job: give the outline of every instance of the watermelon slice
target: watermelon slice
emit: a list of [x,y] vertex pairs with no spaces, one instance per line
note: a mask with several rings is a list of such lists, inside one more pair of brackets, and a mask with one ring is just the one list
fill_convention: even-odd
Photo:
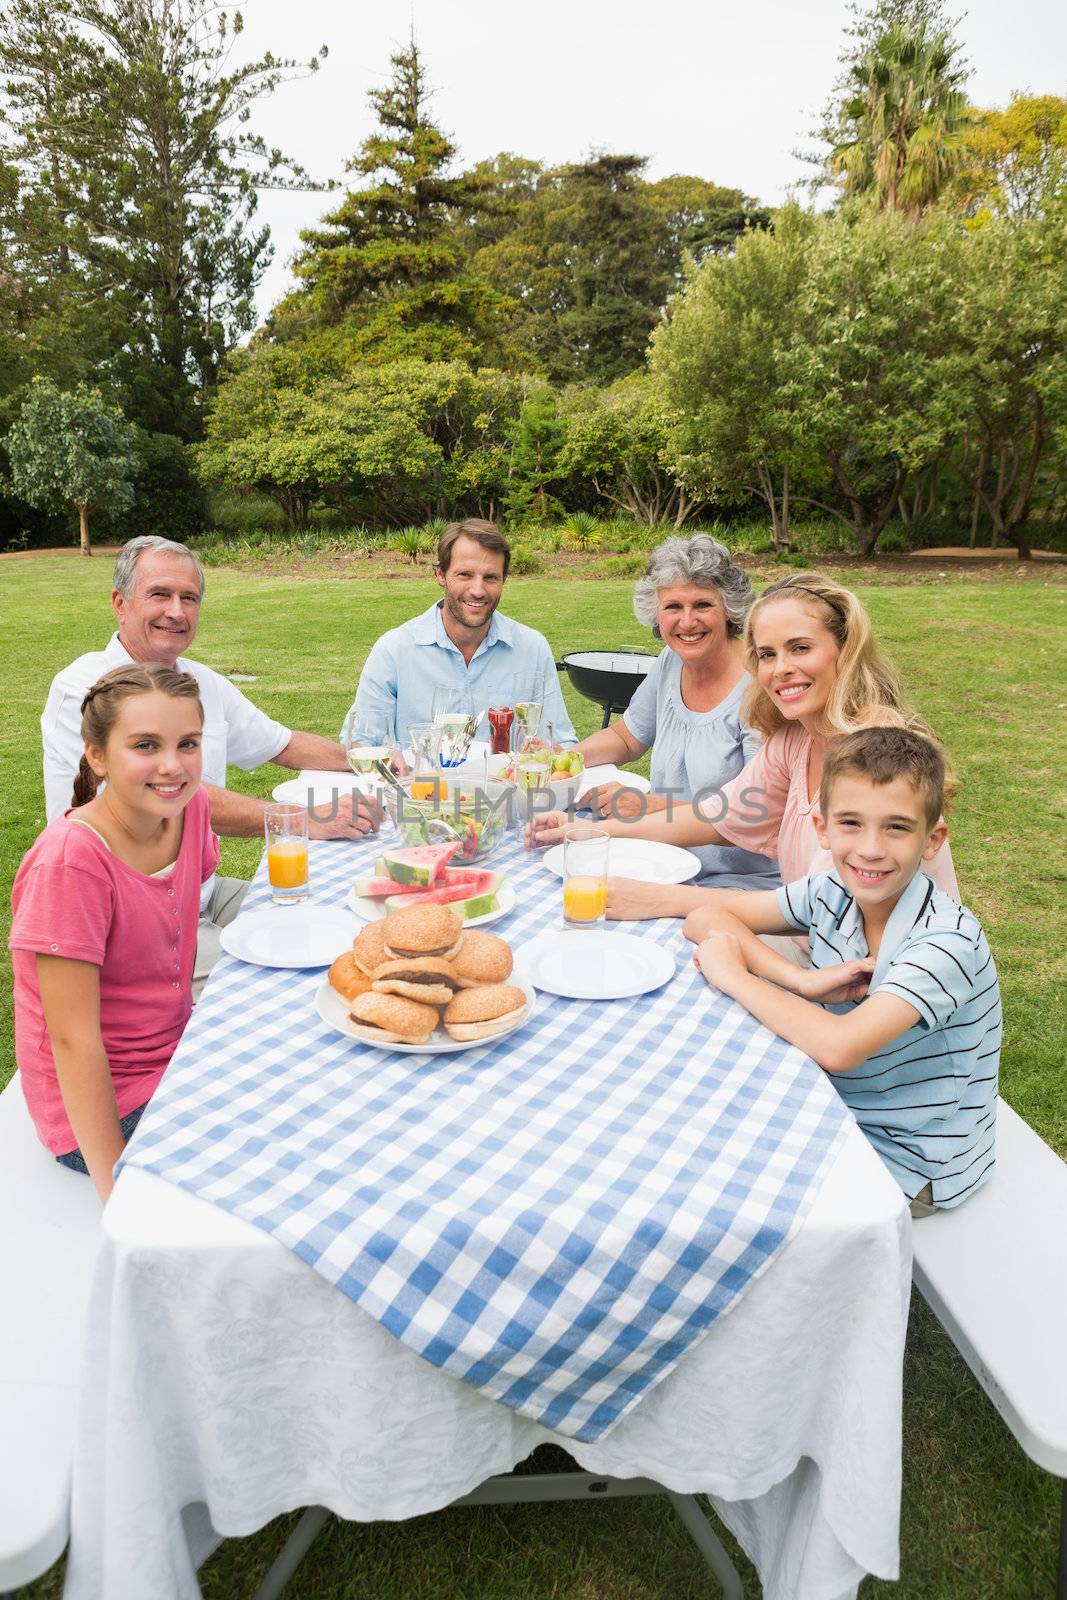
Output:
[[496,892],[484,893],[473,896],[462,886],[433,888],[413,894],[399,894],[385,900],[386,912],[421,904],[446,904],[466,921],[499,909],[500,902]]
[[459,841],[444,844],[408,847],[387,851],[382,858],[386,875],[400,886],[410,885],[419,888],[430,888],[436,884],[438,875],[459,848]]
[[[504,883],[504,873],[469,867],[460,868],[445,866],[438,874],[432,886],[438,888],[447,886],[461,888],[469,895],[493,893]],[[402,883],[384,873],[385,859],[380,857],[376,863],[376,875],[372,878],[355,880],[353,887],[356,896],[375,898],[418,892],[423,886],[413,883]]]

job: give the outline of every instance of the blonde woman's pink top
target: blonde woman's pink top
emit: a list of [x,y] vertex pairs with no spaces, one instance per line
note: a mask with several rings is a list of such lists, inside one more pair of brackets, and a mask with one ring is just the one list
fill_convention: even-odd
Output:
[[56,1155],[78,1146],[64,1107],[39,991],[36,966],[37,953],[87,962],[100,968],[100,1025],[120,1118],[149,1100],[180,1038],[191,1011],[191,983],[196,946],[201,883],[217,869],[220,844],[211,829],[208,795],[200,788],[185,809],[182,841],[171,873],[150,877],[123,862],[87,827],[64,816],[51,823],[31,847],[18,870],[12,892],[13,923],[9,939],[14,973],[15,1049],[26,1102],[42,1143]]
[[[809,800],[807,788],[808,761],[814,737],[797,723],[773,733],[739,775],[721,788],[722,803],[727,807],[724,815],[716,821],[714,802],[709,800],[701,809],[719,833],[733,845],[778,859],[783,884],[790,884],[810,874],[833,870],[830,853],[819,845],[812,818],[818,809],[818,795]],[[959,903],[959,890],[947,840],[931,861],[923,863],[923,870],[937,886]]]

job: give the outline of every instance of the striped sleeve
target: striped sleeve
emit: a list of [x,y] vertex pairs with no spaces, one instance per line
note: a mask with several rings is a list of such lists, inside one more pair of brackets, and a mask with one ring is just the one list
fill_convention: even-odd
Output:
[[813,909],[817,887],[825,878],[824,874],[799,879],[778,889],[776,895],[779,909],[783,918],[791,927],[806,933],[811,929],[814,920]]
[[974,997],[976,982],[976,945],[963,932],[943,926],[919,931],[917,937],[905,941],[893,958],[884,977],[871,992],[895,994],[914,1007],[927,1028],[944,1026],[958,1009],[966,1005]]

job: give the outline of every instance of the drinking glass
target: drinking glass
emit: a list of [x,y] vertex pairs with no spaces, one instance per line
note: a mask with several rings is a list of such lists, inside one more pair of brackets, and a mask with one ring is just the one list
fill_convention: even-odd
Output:
[[408,736],[412,759],[410,779],[410,793],[413,800],[443,800],[447,792],[444,781],[438,777],[439,755],[441,738],[439,730],[431,723],[409,725]]
[[462,689],[437,688],[432,696],[432,718],[434,727],[440,734],[438,757],[440,766],[448,768],[460,765],[466,758],[480,718],[469,693]]
[[523,750],[537,737],[540,727],[543,708],[543,701],[535,699],[529,700],[518,699],[515,704],[515,710],[518,727],[518,749]]
[[396,742],[381,733],[356,730],[353,735],[352,740],[346,747],[346,757],[352,771],[358,775],[366,775],[375,771],[378,762],[389,762],[397,752]]
[[272,901],[277,905],[294,905],[308,900],[308,810],[306,806],[279,803],[266,806],[264,814],[264,826],[268,871]]
[[606,831],[591,824],[574,824],[567,830],[564,839],[563,913],[566,926],[578,928],[593,927],[604,921],[606,915],[608,867],[610,836]]

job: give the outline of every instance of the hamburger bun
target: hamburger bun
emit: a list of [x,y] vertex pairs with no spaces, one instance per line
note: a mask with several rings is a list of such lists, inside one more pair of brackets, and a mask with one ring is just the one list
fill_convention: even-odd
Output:
[[444,1026],[451,1037],[461,1041],[474,1041],[508,1031],[527,1008],[528,1000],[523,990],[513,985],[494,984],[461,989],[446,1008],[443,1015]]
[[349,1031],[359,1037],[378,1043],[426,1044],[437,1023],[439,1014],[432,1008],[400,997],[371,990],[357,998],[351,1006],[349,1016]]
[[331,987],[349,1003],[369,990],[371,983],[370,977],[358,967],[352,951],[346,951],[335,960],[329,970],[328,979]]
[[461,989],[504,983],[512,972],[513,962],[511,950],[504,940],[490,933],[475,929],[465,931],[461,945],[452,962]]
[[459,983],[451,963],[439,957],[405,957],[385,962],[375,970],[372,986],[375,992],[398,995],[428,1005],[445,1006],[450,1002]]
[[369,922],[360,930],[353,942],[352,951],[356,966],[365,973],[370,974],[388,958],[385,951],[385,919],[379,921]]
[[462,920],[447,905],[423,904],[397,910],[388,914],[381,925],[384,935],[385,954],[382,959],[392,959],[408,956],[433,956],[449,958],[455,953],[463,936]]

